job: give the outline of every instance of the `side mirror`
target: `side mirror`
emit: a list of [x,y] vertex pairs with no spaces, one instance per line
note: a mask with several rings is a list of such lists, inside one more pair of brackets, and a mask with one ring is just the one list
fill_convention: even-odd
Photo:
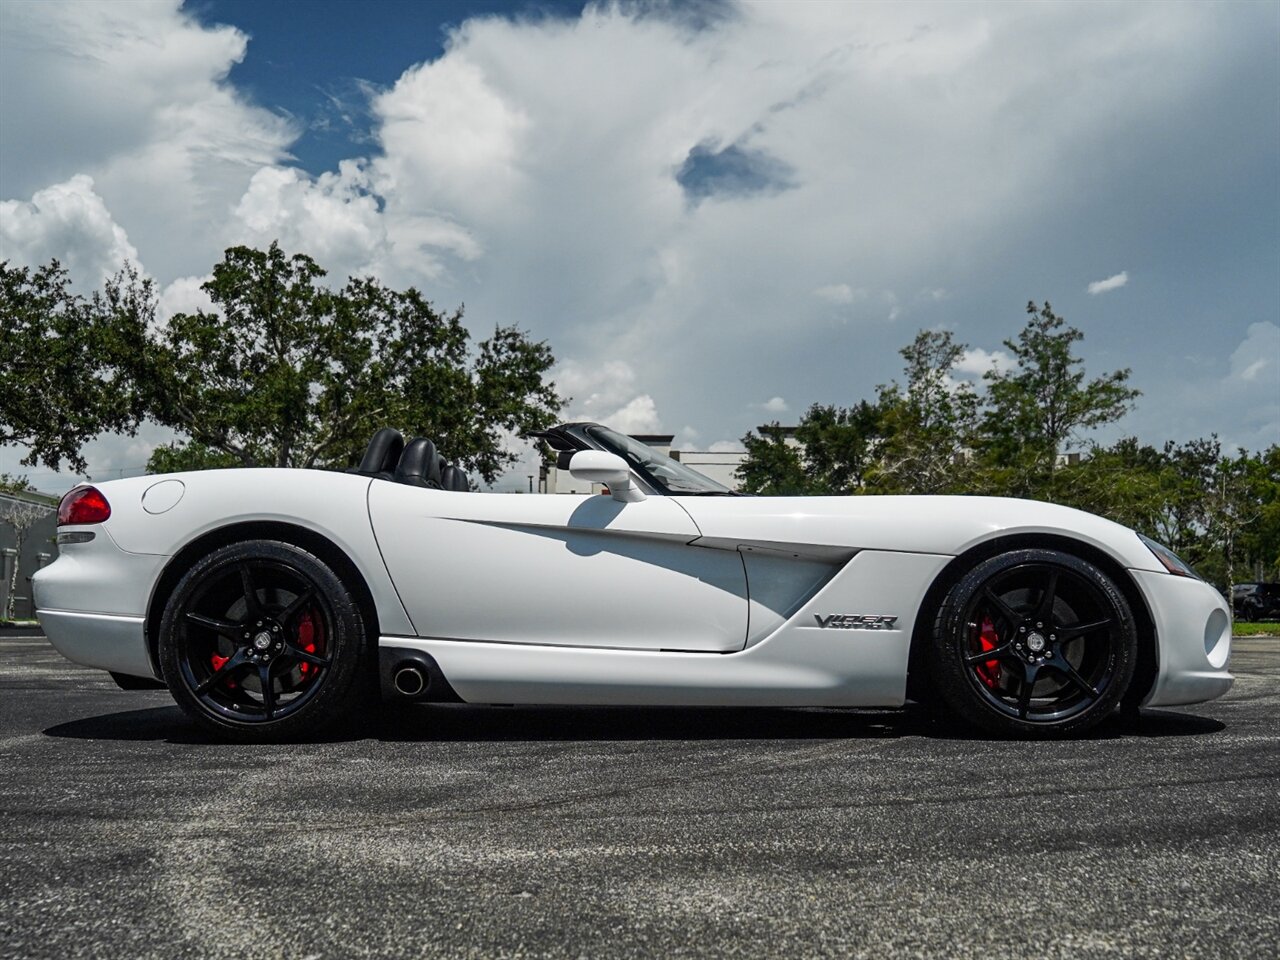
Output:
[[646,499],[645,493],[634,485],[631,472],[625,461],[618,455],[603,451],[587,450],[574,453],[569,462],[569,470],[573,478],[593,483],[599,483],[607,486],[613,499],[622,502],[638,502]]

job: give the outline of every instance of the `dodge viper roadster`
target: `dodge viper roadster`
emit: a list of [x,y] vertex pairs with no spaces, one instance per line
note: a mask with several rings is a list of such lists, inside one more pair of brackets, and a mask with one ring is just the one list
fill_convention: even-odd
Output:
[[575,422],[540,434],[564,469],[599,493],[518,495],[476,492],[424,437],[406,444],[394,429],[379,430],[359,467],[346,473],[291,469],[234,469],[132,478],[72,489],[58,508],[60,557],[32,578],[39,620],[53,645],[71,660],[109,671],[126,688],[162,682],[192,719],[221,737],[250,741],[304,737],[357,718],[381,697],[474,703],[891,707],[922,700],[936,713],[1004,736],[1078,735],[1121,707],[1184,705],[1218,697],[1230,688],[1231,615],[1222,597],[1168,549],[1108,520],[1049,503],[974,497],[757,497],[737,495],[677,461],[601,425]]

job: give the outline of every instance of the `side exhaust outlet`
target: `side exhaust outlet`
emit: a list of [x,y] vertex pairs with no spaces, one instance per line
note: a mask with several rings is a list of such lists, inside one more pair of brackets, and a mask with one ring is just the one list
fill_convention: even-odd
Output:
[[378,651],[379,686],[382,698],[390,701],[463,702],[451,685],[432,656],[424,651],[408,647],[380,645]]
[[406,664],[397,668],[394,674],[393,683],[397,692],[406,697],[416,697],[422,694],[427,688],[430,680],[420,667],[412,664]]

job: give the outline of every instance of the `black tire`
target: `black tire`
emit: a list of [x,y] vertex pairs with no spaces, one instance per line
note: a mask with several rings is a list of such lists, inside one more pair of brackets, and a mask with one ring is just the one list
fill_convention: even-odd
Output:
[[175,700],[199,725],[220,738],[242,742],[269,742],[313,738],[349,717],[363,700],[362,672],[367,672],[367,639],[359,608],[345,584],[325,562],[302,548],[283,542],[257,539],[222,547],[197,562],[181,578],[166,604],[160,627],[159,658],[164,679]]
[[999,735],[1025,737],[1068,736],[1086,732],[1114,711],[1131,682],[1137,657],[1137,633],[1132,612],[1122,592],[1101,569],[1072,555],[1054,550],[1028,549],[999,555],[977,564],[948,591],[938,611],[932,636],[931,677],[935,701],[969,724]]

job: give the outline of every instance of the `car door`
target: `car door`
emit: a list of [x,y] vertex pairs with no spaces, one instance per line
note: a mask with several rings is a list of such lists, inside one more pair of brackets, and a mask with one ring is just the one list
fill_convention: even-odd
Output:
[[699,532],[686,512],[668,498],[656,496],[634,503],[621,503],[608,496],[447,492],[376,480],[369,487],[369,508],[373,529],[391,577],[419,635],[442,639],[719,653],[743,649],[747,630],[747,595],[744,567],[737,552],[692,546]]

